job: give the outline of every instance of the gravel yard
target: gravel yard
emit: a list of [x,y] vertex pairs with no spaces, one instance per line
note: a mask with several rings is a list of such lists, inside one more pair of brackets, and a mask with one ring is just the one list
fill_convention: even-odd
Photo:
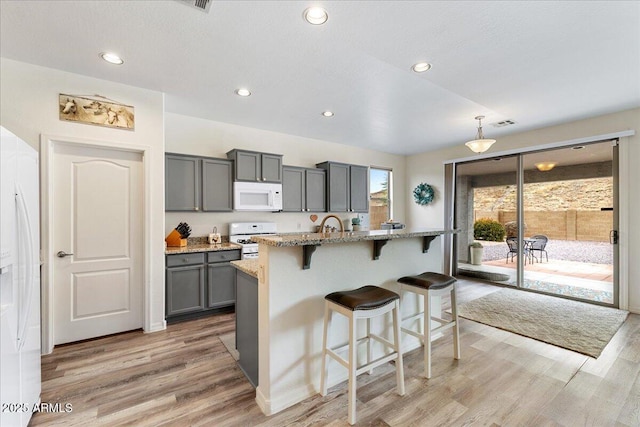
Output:
[[[599,264],[613,264],[613,247],[610,243],[600,242],[574,241],[557,240],[549,240],[546,246],[546,250],[550,259],[581,262]],[[483,242],[484,248],[483,261],[490,261],[494,260],[505,259],[508,252],[508,245],[504,242]]]

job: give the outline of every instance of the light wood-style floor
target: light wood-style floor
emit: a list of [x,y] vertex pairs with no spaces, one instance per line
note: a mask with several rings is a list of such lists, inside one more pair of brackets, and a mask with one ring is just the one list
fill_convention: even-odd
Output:
[[[461,361],[453,361],[450,334],[434,342],[433,377],[429,380],[422,378],[422,349],[405,354],[406,395],[400,398],[395,391],[395,375],[392,365],[377,368],[371,376],[364,374],[358,377],[357,404],[358,425],[387,426],[640,426],[640,315],[630,315],[598,360],[467,320],[461,319]],[[271,417],[264,416],[256,405],[254,391],[218,337],[234,330],[234,314],[226,314],[168,326],[166,331],[148,334],[137,331],[56,348],[52,354],[43,357],[43,402],[74,405],[71,413],[38,413],[33,416],[30,426],[287,426],[346,426],[347,404],[346,382],[335,386],[326,397],[316,396]],[[460,301],[465,302],[500,288],[478,282],[460,280]]]

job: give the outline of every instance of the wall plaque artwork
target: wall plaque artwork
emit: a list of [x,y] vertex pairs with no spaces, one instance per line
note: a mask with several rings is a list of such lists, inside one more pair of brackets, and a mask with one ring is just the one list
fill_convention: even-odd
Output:
[[129,130],[134,130],[134,107],[122,104],[108,98],[99,95],[85,96],[59,94],[59,116],[60,120],[110,127]]

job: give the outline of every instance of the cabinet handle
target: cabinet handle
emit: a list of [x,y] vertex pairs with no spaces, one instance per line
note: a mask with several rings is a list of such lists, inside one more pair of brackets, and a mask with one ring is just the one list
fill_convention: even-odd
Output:
[[262,181],[266,181],[266,178],[264,177],[263,176]]
[[194,211],[199,211],[199,208],[198,207],[194,207]]

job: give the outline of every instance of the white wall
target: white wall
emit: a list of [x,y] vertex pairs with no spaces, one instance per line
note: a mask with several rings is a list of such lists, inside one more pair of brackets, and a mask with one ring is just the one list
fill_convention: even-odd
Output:
[[[164,96],[160,93],[61,71],[0,58],[0,123],[39,151],[41,134],[101,141],[111,141],[148,147],[150,169],[149,174],[150,182],[146,183],[145,191],[150,195],[150,211],[144,220],[149,226],[151,252],[147,279],[151,287],[148,313],[145,320],[145,330],[150,331],[164,328],[164,171],[164,126],[163,122]],[[77,95],[98,94],[135,107],[135,131],[130,131],[82,124],[58,120],[58,93]],[[43,235],[49,231],[46,225],[42,230]]]
[[[500,137],[488,153],[523,148],[634,129],[638,133],[631,137],[622,138],[620,146],[620,161],[621,185],[620,192],[622,216],[629,217],[628,230],[621,229],[620,244],[628,249],[628,257],[621,269],[626,270],[621,277],[629,287],[628,306],[630,311],[640,314],[640,263],[636,262],[640,257],[640,223],[635,219],[640,211],[640,193],[635,186],[640,180],[640,169],[636,166],[640,158],[640,108],[620,112],[522,133]],[[419,154],[407,158],[407,188],[409,192],[420,182],[426,182],[432,184],[442,196],[444,185],[443,162],[454,159],[467,158],[473,155],[461,140],[460,145],[453,148]],[[444,212],[443,197],[437,197],[433,206],[421,207],[415,204],[412,199],[407,199],[406,215],[409,226],[440,227],[444,226]],[[629,185],[624,186],[622,180]]]
[[[405,157],[313,139],[257,129],[170,113],[165,114],[166,152],[226,158],[226,153],[235,148],[282,154],[284,165],[312,167],[317,163],[329,160],[362,165],[383,167],[393,169],[394,178],[393,191],[393,219],[403,223],[405,216]],[[203,236],[209,233],[215,225],[222,234],[228,234],[228,223],[242,221],[272,221],[277,223],[279,232],[312,231],[326,213],[318,212],[319,219],[314,223],[309,219],[310,213],[232,212],[228,213],[185,212],[166,212],[165,233],[168,234],[179,222],[187,222],[192,228],[192,236]],[[342,218],[352,217],[356,215],[341,214]]]

